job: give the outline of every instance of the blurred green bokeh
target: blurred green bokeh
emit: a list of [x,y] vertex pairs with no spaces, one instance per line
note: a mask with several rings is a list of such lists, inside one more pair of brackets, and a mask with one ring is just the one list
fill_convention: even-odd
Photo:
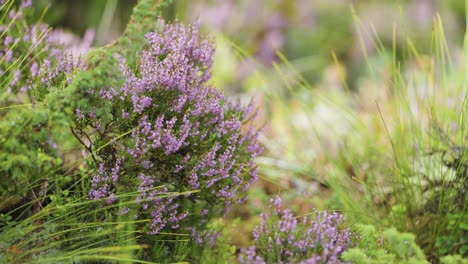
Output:
[[[374,54],[382,47],[391,48],[396,44],[398,57],[405,58],[404,42],[409,38],[414,42],[418,50],[424,52],[430,49],[432,41],[431,36],[432,24],[437,14],[442,16],[449,45],[461,46],[465,20],[465,0],[388,0],[376,1],[362,0],[358,1],[346,0],[229,0],[223,1],[201,0],[195,1],[175,0],[163,15],[167,19],[178,19],[188,23],[198,19],[209,34],[222,36],[263,65],[270,67],[273,62],[278,61],[276,54],[279,50],[311,84],[315,83],[321,79],[327,66],[334,63],[332,54],[347,67],[347,82],[352,88],[362,71],[366,56]],[[95,44],[99,46],[110,42],[119,36],[129,18],[132,8],[137,0],[85,0],[81,1],[61,0],[38,0],[36,4],[44,8],[50,2],[50,8],[44,20],[53,26],[66,28],[81,36],[89,28],[96,30]],[[235,75],[235,79],[243,78]]]

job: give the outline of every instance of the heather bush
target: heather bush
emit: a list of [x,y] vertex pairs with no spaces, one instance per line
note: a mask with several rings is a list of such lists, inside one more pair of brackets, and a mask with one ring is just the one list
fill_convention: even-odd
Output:
[[[35,83],[40,98],[47,102],[48,111],[64,107],[65,113],[72,113],[71,131],[89,152],[91,166],[95,166],[89,197],[95,199],[106,198],[109,205],[119,188],[129,188],[133,184],[141,195],[143,211],[150,207],[147,200],[154,200],[154,196],[171,191],[197,191],[199,194],[186,194],[192,203],[204,208],[203,215],[220,203],[226,208],[242,199],[236,195],[245,191],[256,176],[256,169],[252,159],[262,151],[256,140],[259,132],[246,123],[254,116],[252,105],[246,108],[225,98],[223,94],[209,84],[214,49],[211,41],[200,36],[197,25],[186,27],[178,23],[171,25],[161,19],[151,22],[156,30],[145,35],[145,39],[133,40],[134,34],[122,40],[131,51],[118,53],[116,49],[101,49],[90,53],[84,64],[72,54],[54,50],[52,58],[47,58],[38,66],[34,66],[32,75],[42,77]],[[94,58],[100,55],[109,60],[93,66]],[[107,65],[117,63],[105,73],[101,73],[101,65]],[[154,222],[152,232],[157,233],[162,227]],[[102,77],[89,84],[89,76]],[[151,189],[157,185],[166,185],[157,191]],[[136,11],[143,9],[148,3],[144,1]],[[136,51],[140,40],[144,51]],[[17,85],[14,76],[10,86]],[[155,220],[159,214],[153,211]],[[44,89],[49,89],[43,93],[39,93]]]
[[[145,34],[148,42],[143,51],[138,54],[137,66],[132,71],[123,58],[119,58],[119,69],[122,73],[122,85],[118,87],[105,87],[88,92],[98,94],[102,100],[110,103],[109,108],[89,105],[87,109],[77,108],[75,112],[77,123],[77,134],[96,139],[87,147],[100,150],[91,154],[99,167],[93,175],[89,195],[91,199],[106,199],[107,205],[116,202],[115,194],[133,189],[139,190],[138,208],[130,208],[129,212],[137,217],[152,218],[152,223],[148,229],[149,233],[155,234],[166,227],[177,229],[181,220],[188,217],[191,223],[198,223],[212,213],[219,214],[241,200],[238,194],[244,192],[256,177],[256,169],[252,159],[261,151],[256,139],[258,133],[250,126],[242,133],[242,123],[252,115],[252,108],[243,108],[226,100],[222,94],[209,84],[213,52],[212,43],[199,37],[198,26],[185,27],[178,23],[171,25],[159,19],[157,31]],[[184,196],[161,199],[156,196],[175,192],[185,192]],[[85,128],[93,128],[92,133],[86,132]]]
[[343,263],[340,258],[342,253],[348,248],[351,239],[349,230],[341,226],[343,221],[343,216],[337,213],[321,212],[317,212],[315,218],[309,218],[305,216],[300,219],[294,216],[290,209],[283,208],[283,203],[280,197],[275,197],[270,200],[271,203],[267,211],[261,215],[261,224],[255,227],[253,235],[255,240],[255,245],[241,251],[239,258],[240,263]]

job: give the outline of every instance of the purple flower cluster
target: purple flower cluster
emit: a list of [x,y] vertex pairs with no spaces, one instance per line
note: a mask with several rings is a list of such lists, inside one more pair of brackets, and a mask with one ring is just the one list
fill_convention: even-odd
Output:
[[28,76],[37,77],[38,67],[37,61],[30,64],[29,70],[21,70],[24,60],[25,54],[34,54],[45,49],[44,45],[45,41],[42,41],[47,31],[47,26],[39,24],[28,26],[24,26],[25,20],[25,12],[31,7],[31,1],[22,1],[17,9],[12,8],[8,9],[4,2],[2,12],[8,11],[8,15],[4,16],[2,15],[4,20],[0,22],[0,74],[3,80],[9,80],[3,86],[7,94],[28,90],[28,86],[20,87],[23,83],[21,80]]
[[[89,50],[93,37],[91,30],[84,40],[60,30],[53,30],[47,25],[39,23],[29,25],[27,20],[32,4],[32,0],[23,0],[18,7],[12,6],[9,11],[8,15],[3,17],[5,20],[0,22],[0,35],[2,35],[0,42],[0,75],[5,76],[9,76],[8,81],[4,86],[7,94],[16,94],[19,92],[27,92],[31,90],[32,86],[36,84],[35,79],[40,78],[40,83],[46,86],[50,86],[55,78],[62,73],[66,74],[69,82],[71,81],[70,74],[73,70],[82,65],[77,56]],[[81,53],[77,53],[75,50],[78,45],[81,49]],[[3,5],[2,12],[9,8]],[[67,40],[73,37],[73,42]]]
[[271,199],[271,204],[268,212],[261,214],[261,224],[255,228],[253,233],[256,245],[246,249],[243,249],[239,259],[241,263],[334,263],[343,263],[339,258],[342,253],[348,248],[350,241],[350,233],[348,229],[341,229],[340,226],[343,220],[343,216],[337,213],[317,212],[316,219],[310,219],[303,217],[302,221],[298,221],[298,218],[293,216],[291,210],[282,208],[282,203],[281,198],[277,197]]
[[[232,204],[242,201],[240,196],[256,178],[256,168],[254,159],[262,150],[257,140],[259,132],[245,122],[254,115],[252,105],[245,107],[229,102],[223,94],[209,84],[214,50],[213,43],[200,37],[198,24],[186,27],[178,23],[168,24],[161,18],[157,23],[158,30],[146,34],[147,45],[140,54],[136,66],[129,66],[124,59],[116,56],[123,79],[121,87],[104,87],[99,91],[91,91],[112,104],[108,112],[114,113],[110,122],[91,111],[79,108],[75,110],[76,118],[96,129],[97,138],[104,144],[111,141],[111,146],[103,149],[98,155],[102,162],[93,177],[91,190],[89,194],[91,199],[107,199],[116,197],[123,188],[128,189],[129,181],[140,193],[134,214],[140,217],[149,217],[152,222],[149,233],[155,234],[167,226],[174,229],[180,227],[180,222],[204,218],[210,213],[220,213],[229,209]],[[125,134],[129,136],[117,138],[111,135]],[[119,159],[119,171],[114,170]]]
[[[179,227],[178,222],[185,218],[187,216],[187,212],[179,213],[177,209],[180,205],[175,202],[175,197],[168,192],[168,188],[164,186],[156,187],[154,185],[154,179],[150,176],[141,174],[138,178],[141,182],[138,188],[139,195],[136,199],[137,204],[141,204],[143,212],[147,210],[151,207],[150,213],[151,217],[150,234],[156,234],[167,225],[170,224],[172,229],[175,229]],[[134,216],[138,218],[138,215]]]

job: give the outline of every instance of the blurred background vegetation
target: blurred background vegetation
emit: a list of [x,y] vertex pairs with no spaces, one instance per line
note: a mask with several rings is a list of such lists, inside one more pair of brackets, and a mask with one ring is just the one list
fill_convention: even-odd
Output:
[[[409,36],[420,52],[426,52],[430,49],[432,24],[436,14],[441,14],[450,46],[462,43],[465,18],[465,3],[461,0],[384,0],[380,1],[362,0],[229,0],[222,1],[206,0],[189,1],[185,0],[175,0],[163,15],[168,19],[178,19],[184,22],[192,22],[198,18],[209,34],[225,38],[250,55],[260,64],[268,67],[278,59],[276,52],[281,51],[300,73],[311,83],[315,83],[334,71],[328,67],[335,64],[332,53],[347,66],[349,84],[353,86],[361,71],[364,60],[363,47],[369,56],[376,53],[376,34],[384,47],[391,47],[394,38],[399,51],[398,56],[404,56],[405,42]],[[89,29],[94,29],[96,33],[95,44],[99,46],[110,42],[120,35],[128,20],[136,0],[104,0],[94,1],[40,0],[35,3],[43,8],[51,3],[45,21],[53,26],[65,28],[81,36]],[[231,80],[231,85],[240,90],[243,85]],[[246,75],[249,69],[235,71],[240,75]],[[236,65],[225,65],[225,67],[233,67]]]

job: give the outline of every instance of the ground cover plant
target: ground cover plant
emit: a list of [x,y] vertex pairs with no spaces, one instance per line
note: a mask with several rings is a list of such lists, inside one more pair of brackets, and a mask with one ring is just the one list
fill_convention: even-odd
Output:
[[244,250],[238,259],[243,263],[294,263],[298,262],[311,263],[342,263],[339,256],[348,248],[350,241],[350,234],[349,229],[339,227],[342,222],[343,216],[337,213],[330,214],[326,212],[318,212],[316,218],[309,220],[306,216],[299,221],[293,215],[290,209],[283,208],[283,203],[280,197],[271,198],[269,210],[261,215],[261,224],[255,227],[253,235],[257,245]]
[[[92,30],[80,38],[42,22],[51,11],[43,9],[43,2],[0,0],[0,75],[0,263],[467,263],[466,195],[468,165],[466,105],[468,49],[448,46],[440,16],[434,16],[432,40],[420,51],[410,37],[394,31],[390,47],[375,32],[364,32],[374,44],[375,55],[366,54],[368,44],[361,46],[368,67],[349,79],[340,58],[347,52],[344,46],[330,57],[335,60],[321,82],[312,85],[321,75],[303,76],[295,63],[274,48],[251,54],[243,47],[219,38],[217,42],[202,30],[203,17],[186,23],[166,18],[178,8],[191,8],[177,1],[140,0],[136,5],[124,32],[106,46],[92,47]],[[229,86],[238,81],[238,85],[258,95],[250,104],[234,99],[231,92],[215,85],[223,84],[224,78]],[[250,65],[255,56],[260,63],[236,81],[235,72],[239,70],[225,64]],[[342,22],[354,20],[357,29],[366,30],[362,19],[350,9],[350,17],[342,18]],[[266,36],[283,31],[281,23],[267,30]],[[116,3],[108,0],[105,10],[115,10]],[[352,78],[352,88],[345,86]]]

